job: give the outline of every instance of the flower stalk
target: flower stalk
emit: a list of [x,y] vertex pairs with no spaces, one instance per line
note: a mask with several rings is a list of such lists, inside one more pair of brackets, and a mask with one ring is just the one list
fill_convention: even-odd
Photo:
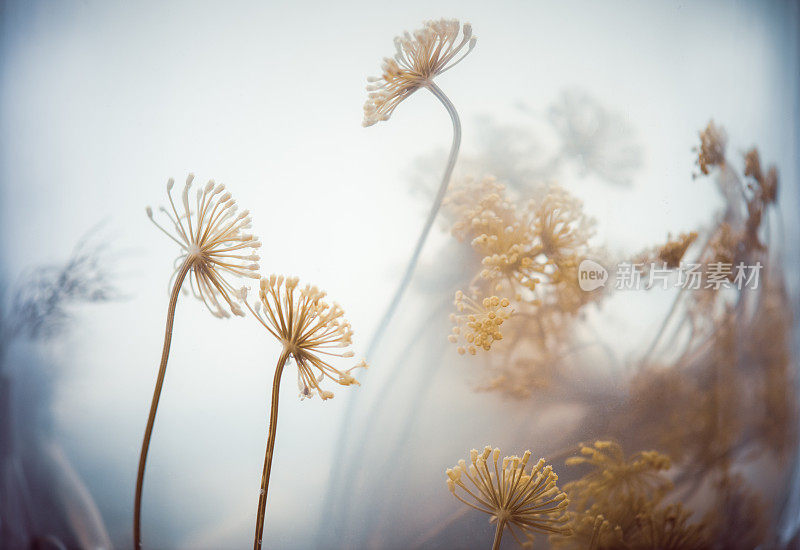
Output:
[[188,257],[181,266],[176,276],[170,297],[167,314],[166,327],[161,360],[158,373],[141,449],[137,473],[134,509],[134,548],[138,550],[141,546],[141,505],[145,467],[158,406],[165,376],[171,343],[175,311],[181,287],[191,267],[192,263]]
[[409,285],[428,236],[441,206],[449,184],[459,152],[462,132],[459,116],[453,104],[440,88],[432,81],[428,81],[424,85],[444,106],[451,118],[453,127],[453,138],[447,164],[440,184],[421,233],[417,240],[413,253],[407,264],[403,275],[388,308],[383,315],[367,349],[366,357],[370,357],[378,345],[400,302]]
[[261,483],[254,540],[254,550],[259,550],[262,544],[269,485],[277,427],[280,383],[284,368],[291,355],[297,366],[298,385],[301,399],[318,395],[323,401],[334,397],[334,393],[319,386],[326,378],[341,386],[359,385],[352,373],[355,369],[368,367],[364,361],[343,370],[333,364],[334,360],[352,358],[354,354],[352,350],[347,349],[352,343],[353,332],[349,322],[344,319],[344,311],[338,304],[325,301],[326,293],[310,285],[300,288],[297,277],[273,276],[260,280],[259,300],[253,309],[246,299],[246,290],[242,290],[240,298],[256,320],[274,337],[282,344],[283,348],[275,369],[272,391],[268,437]]
[[168,309],[167,324],[160,365],[140,453],[134,502],[134,550],[141,548],[141,510],[143,485],[147,456],[165,375],[170,349],[175,310],[178,296],[187,277],[194,294],[215,317],[229,317],[228,308],[233,315],[243,316],[244,312],[237,302],[238,293],[226,277],[257,278],[259,255],[254,252],[262,245],[259,240],[245,231],[251,228],[252,221],[247,210],[239,212],[236,202],[222,184],[216,184],[213,180],[196,190],[196,200],[191,202],[189,196],[195,177],[190,173],[180,196],[181,212],[177,207],[172,195],[174,180],[170,178],[166,186],[170,209],[159,208],[168,223],[163,226],[157,222],[152,207],[146,207],[147,216],[156,227],[180,247],[181,254],[175,262],[176,268],[172,276],[173,283]]
[[288,346],[285,346],[279,358],[277,363],[273,381],[268,434],[267,442],[257,513],[256,525],[254,543],[254,550],[260,550],[262,543],[264,522],[270,477],[276,434],[278,415],[279,393],[282,374],[290,353]]
[[495,535],[493,543],[492,550],[499,550],[502,538],[504,527],[505,529],[506,520],[498,519],[497,524]]

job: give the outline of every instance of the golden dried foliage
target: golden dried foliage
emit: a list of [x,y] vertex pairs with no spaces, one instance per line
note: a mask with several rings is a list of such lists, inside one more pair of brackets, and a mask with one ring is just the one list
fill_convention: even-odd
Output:
[[712,167],[725,165],[725,152],[727,144],[727,135],[723,129],[716,126],[712,119],[708,124],[705,129],[699,132],[700,141],[700,145],[694,149],[698,155],[696,162],[700,170],[703,175],[709,175]]

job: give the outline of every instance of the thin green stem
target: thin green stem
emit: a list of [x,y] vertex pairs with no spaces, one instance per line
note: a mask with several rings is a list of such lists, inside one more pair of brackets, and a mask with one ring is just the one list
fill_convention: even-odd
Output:
[[138,550],[141,546],[141,507],[143,484],[147,457],[154,424],[163,384],[170,350],[174,318],[177,301],[183,282],[193,263],[191,258],[186,258],[177,275],[172,289],[168,308],[165,334],[160,365],[140,453],[135,494],[133,531],[134,539],[134,549]]
[[264,464],[262,475],[257,515],[254,543],[254,550],[259,550],[262,544],[263,532],[269,483],[276,435],[280,383],[283,370],[290,354],[289,349],[284,347],[276,367],[273,382],[270,414],[268,438]]

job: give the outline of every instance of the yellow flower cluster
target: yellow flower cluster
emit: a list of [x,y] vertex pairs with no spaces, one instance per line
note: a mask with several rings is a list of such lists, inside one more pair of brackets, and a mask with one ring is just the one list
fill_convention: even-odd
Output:
[[493,342],[503,338],[499,328],[511,314],[510,301],[506,298],[501,298],[494,296],[483,298],[480,302],[466,295],[461,291],[457,291],[455,297],[454,304],[458,313],[451,314],[450,318],[454,325],[452,333],[449,337],[450,342],[456,343],[463,339],[467,345],[460,345],[457,349],[460,354],[468,353],[475,355],[478,348],[489,351]]
[[[488,358],[491,374],[483,389],[501,391],[515,397],[525,397],[534,389],[547,386],[571,336],[576,313],[586,304],[598,299],[601,294],[583,292],[578,285],[578,265],[588,256],[596,258],[600,255],[588,244],[594,232],[594,221],[583,212],[583,203],[555,184],[545,185],[534,194],[535,198],[521,204],[511,200],[505,186],[490,176],[479,180],[465,178],[450,188],[444,204],[452,220],[452,235],[462,242],[468,242],[481,265],[469,284],[469,291],[457,293],[456,307],[463,309],[467,294],[471,303],[468,313],[475,317],[471,320],[460,311],[450,316],[456,326],[448,339],[458,344],[467,330],[469,347],[459,343],[457,351],[474,353],[481,347],[488,351],[500,335],[505,340],[502,357]],[[500,334],[499,324],[492,317],[491,304],[502,304],[505,299],[515,314]],[[495,316],[503,321],[509,317],[497,311]],[[492,322],[487,326],[482,320],[488,317]]]
[[458,216],[451,232],[461,240],[469,239],[483,266],[478,278],[488,281],[493,292],[506,292],[517,300],[532,299],[530,294],[541,280],[555,285],[568,279],[577,260],[588,249],[588,241],[592,234],[594,222],[583,213],[582,203],[559,186],[549,186],[541,199],[528,201],[521,209],[506,198],[505,188],[490,177],[486,177],[478,187],[470,180],[463,184],[470,193],[450,191],[454,195],[448,203]]

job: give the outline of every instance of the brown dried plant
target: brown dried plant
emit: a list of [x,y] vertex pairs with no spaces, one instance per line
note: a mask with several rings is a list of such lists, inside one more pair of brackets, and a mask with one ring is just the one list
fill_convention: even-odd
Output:
[[169,222],[166,228],[155,221],[151,206],[146,209],[148,217],[158,228],[180,247],[180,254],[175,262],[162,355],[140,454],[135,494],[133,535],[135,550],[141,548],[141,534],[140,525],[142,493],[146,461],[169,356],[175,310],[179,294],[187,275],[195,296],[202,301],[215,317],[228,317],[227,308],[235,315],[244,316],[243,311],[237,302],[239,293],[227,279],[233,277],[258,278],[259,257],[255,252],[262,243],[246,231],[252,226],[248,210],[239,212],[236,203],[224,186],[211,180],[197,191],[196,198],[191,205],[189,194],[195,177],[191,173],[187,178],[182,194],[182,212],[177,209],[171,193],[175,181],[170,177],[166,187],[171,210],[161,207],[161,211]]
[[301,390],[301,398],[319,395],[322,400],[334,398],[333,392],[321,388],[320,384],[325,378],[342,386],[359,385],[352,373],[355,369],[368,367],[364,361],[342,371],[334,365],[333,361],[354,356],[353,352],[347,348],[351,347],[353,334],[350,323],[343,319],[344,311],[337,303],[329,304],[324,300],[326,293],[309,285],[298,289],[299,281],[296,277],[272,276],[260,280],[259,300],[253,309],[242,295],[246,306],[265,329],[282,344],[282,350],[274,374],[272,390],[268,437],[260,490],[254,539],[254,550],[261,549],[271,469],[277,427],[280,381],[285,367],[290,357],[294,359],[298,372],[298,385]]
[[560,548],[623,549],[627,550],[700,548],[709,548],[709,535],[707,523],[689,524],[690,513],[680,504],[663,504],[673,485],[663,473],[672,466],[669,457],[655,451],[642,451],[626,457],[620,445],[613,441],[596,441],[591,445],[583,445],[580,450],[581,456],[569,458],[566,464],[574,466],[590,466],[591,470],[578,479],[565,485],[564,489],[571,501],[570,518],[571,536],[552,536],[551,543]]
[[[741,172],[726,154],[728,140],[724,130],[711,122],[701,133],[696,159],[701,175],[713,177],[725,201],[725,208],[710,227],[668,236],[667,241],[640,254],[641,260],[675,270],[697,264],[705,274],[727,265],[732,269],[721,274],[728,287],[701,286],[698,290],[677,292],[674,304],[642,358],[625,370],[627,383],[609,395],[577,394],[576,404],[586,408],[587,424],[577,430],[590,433],[605,432],[633,448],[653,449],[626,456],[617,441],[599,441],[581,447],[581,456],[568,458],[567,465],[591,467],[583,476],[563,486],[570,501],[568,535],[551,536],[552,545],[569,548],[753,548],[770,540],[769,527],[763,519],[764,505],[739,472],[753,458],[782,461],[796,445],[797,411],[791,331],[794,322],[779,257],[774,250],[771,209],[777,200],[779,183],[776,167],[764,168],[757,148],[747,150]],[[469,244],[482,265],[462,295],[507,298],[515,313],[502,324],[502,342],[491,329],[485,359],[492,375],[485,387],[515,397],[528,397],[536,388],[551,387],[576,339],[576,317],[598,298],[577,288],[576,270],[580,260],[597,252],[589,243],[593,229],[578,200],[552,186],[528,202],[520,201],[492,178],[454,184],[446,200],[454,237]],[[687,504],[702,490],[711,490],[717,498],[712,508],[697,522]],[[737,276],[736,266],[757,266],[758,280],[751,288]],[[563,400],[571,384],[563,385],[553,398]],[[579,373],[585,365],[572,366]]]
[[[564,492],[560,491],[556,484],[558,477],[544,459],[540,459],[529,472],[525,472],[531,453],[528,449],[521,457],[505,456],[499,466],[500,450],[487,445],[481,453],[474,449],[470,453],[470,465],[463,459],[454,467],[446,471],[448,488],[455,497],[468,506],[489,515],[491,523],[497,523],[492,550],[498,550],[506,527],[516,542],[525,546],[531,545],[535,533],[556,534],[567,534],[565,511],[569,503]],[[491,469],[488,463],[490,456],[493,463]],[[526,539],[524,544],[520,535]]]

